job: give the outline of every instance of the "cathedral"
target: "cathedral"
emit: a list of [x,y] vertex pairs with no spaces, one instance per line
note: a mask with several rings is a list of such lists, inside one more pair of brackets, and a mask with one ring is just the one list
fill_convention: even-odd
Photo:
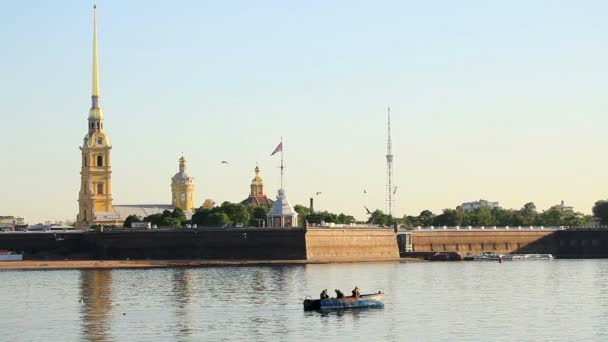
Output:
[[250,187],[250,192],[249,197],[239,203],[250,206],[259,206],[261,205],[271,207],[274,201],[267,197],[264,188],[263,180],[260,176],[260,169],[256,164],[255,172],[255,176],[252,180]]
[[172,205],[155,204],[139,205],[113,205],[111,160],[110,153],[112,147],[104,127],[104,116],[100,103],[98,53],[96,5],[93,7],[93,19],[94,23],[93,34],[92,92],[91,99],[91,106],[88,117],[87,132],[80,148],[82,157],[81,164],[81,181],[78,199],[79,208],[76,223],[76,227],[88,227],[99,224],[116,226],[121,227],[127,216],[132,215],[144,217],[176,208],[182,208],[190,219],[195,202],[194,191],[194,178],[188,176],[186,169],[186,160],[183,155],[179,160],[179,171],[172,179],[171,189],[172,195]]

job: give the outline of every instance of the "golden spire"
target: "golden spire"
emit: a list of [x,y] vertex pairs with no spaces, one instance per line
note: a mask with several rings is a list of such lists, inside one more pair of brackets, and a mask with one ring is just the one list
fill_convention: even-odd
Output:
[[93,47],[93,54],[92,77],[92,97],[99,97],[99,82],[98,59],[98,53],[97,32],[97,28],[96,7],[96,3],[94,3],[94,10],[93,12],[94,16]]
[[92,92],[91,97],[92,103],[91,108],[89,114],[89,120],[103,120],[103,113],[99,105],[99,81],[98,58],[98,52],[97,29],[96,4],[94,1],[93,12],[94,20],[93,43],[93,52],[92,75]]

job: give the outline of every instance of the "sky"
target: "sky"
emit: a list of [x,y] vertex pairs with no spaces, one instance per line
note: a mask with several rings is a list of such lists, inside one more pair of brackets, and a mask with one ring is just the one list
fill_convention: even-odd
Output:
[[[391,107],[397,216],[414,215],[427,208],[436,213],[479,198],[500,202],[504,208],[519,208],[531,200],[542,210],[563,201],[588,214],[595,201],[608,198],[607,126],[608,88],[607,2],[543,0],[484,1],[210,1],[98,0],[98,20],[101,103],[112,148],[113,192],[114,204],[170,204],[170,179],[177,171],[182,150],[188,160],[188,169],[196,184],[196,201],[199,206],[206,199],[237,202],[246,199],[257,162],[269,196],[274,199],[280,183],[279,157],[270,155],[283,136],[286,168],[285,187],[290,203],[307,205],[309,197],[315,197],[315,209],[346,213],[365,220],[365,206],[373,210],[385,208],[387,106]],[[29,223],[76,218],[80,179],[80,146],[85,135],[91,90],[92,2],[82,0],[0,1],[0,108],[2,163],[0,169],[0,215],[23,216]]]

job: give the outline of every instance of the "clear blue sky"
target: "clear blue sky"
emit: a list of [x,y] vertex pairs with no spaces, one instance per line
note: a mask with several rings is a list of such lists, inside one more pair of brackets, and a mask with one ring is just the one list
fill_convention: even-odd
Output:
[[[170,203],[170,181],[182,149],[188,158],[190,172],[196,179],[198,204],[206,199],[240,201],[247,196],[256,161],[260,164],[268,195],[274,197],[279,184],[278,157],[268,157],[283,135],[287,160],[286,189],[292,203],[308,204],[308,198],[318,190],[317,208],[365,217],[363,205],[384,210],[386,106],[392,107],[398,215],[415,214],[426,208],[436,211],[481,198],[498,201],[506,208],[517,208],[532,200],[543,210],[561,200],[588,214],[594,201],[608,197],[608,162],[606,158],[608,51],[606,42],[608,1],[305,1],[134,1],[98,0],[102,108],[113,149],[113,182],[115,203]],[[80,145],[85,134],[91,87],[92,4],[88,1],[4,1],[0,3],[0,105],[2,164],[0,171],[0,215],[21,215],[31,223],[48,219],[76,218],[79,185]]]

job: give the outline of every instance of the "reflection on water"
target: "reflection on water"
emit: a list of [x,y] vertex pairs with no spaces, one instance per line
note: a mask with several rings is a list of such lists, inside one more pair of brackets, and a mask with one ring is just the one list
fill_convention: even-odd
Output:
[[[240,267],[218,267],[181,269],[17,272],[9,271],[0,272],[0,282],[7,291],[0,292],[0,300],[4,305],[0,313],[0,341],[78,340],[93,341],[116,341],[317,340],[347,341],[358,340],[460,340],[469,341],[492,340],[608,340],[608,328],[604,323],[608,317],[608,260],[560,260],[549,262],[475,263],[392,263]],[[364,293],[385,290],[385,308],[325,312],[303,312],[302,301],[307,294],[316,297],[323,288],[349,290],[357,284]]]
[[110,296],[111,286],[111,270],[84,270],[80,272],[80,301],[83,305],[81,307],[82,320],[83,330],[89,341],[108,341],[108,333],[110,329],[109,322],[111,307],[111,300]]

